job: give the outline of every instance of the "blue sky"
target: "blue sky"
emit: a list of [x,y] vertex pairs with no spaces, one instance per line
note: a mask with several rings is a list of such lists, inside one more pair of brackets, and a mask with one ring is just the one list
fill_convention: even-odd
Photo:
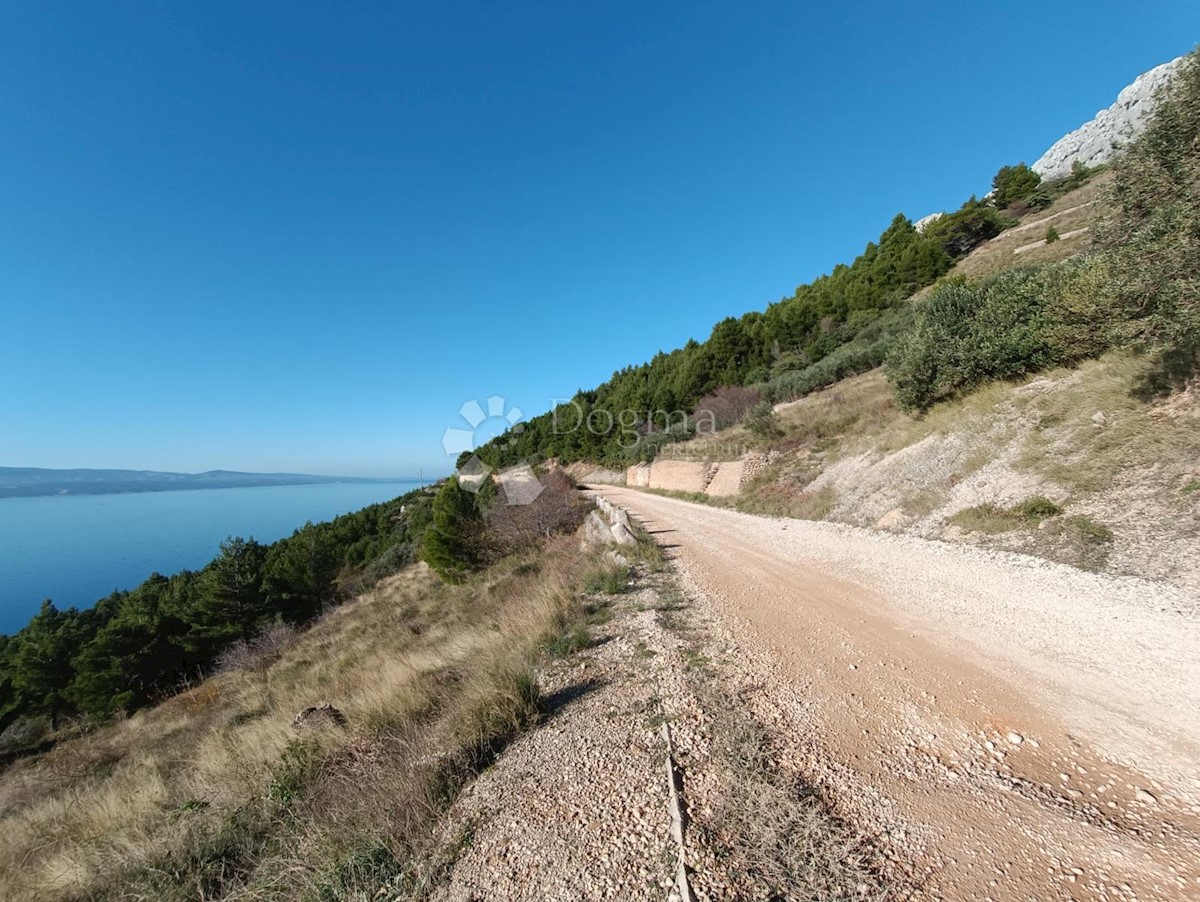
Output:
[[1200,37],[1200,6],[1193,2],[1065,4],[543,3],[46,3],[6,2],[0,12],[0,465],[198,470],[216,468],[398,475],[449,470],[440,440],[465,400],[501,395],[530,415],[627,365],[707,334],[719,318],[760,308],[857,253],[901,210],[914,218],[984,192],[999,165],[1028,160],[1104,106],[1138,73],[1189,50]]

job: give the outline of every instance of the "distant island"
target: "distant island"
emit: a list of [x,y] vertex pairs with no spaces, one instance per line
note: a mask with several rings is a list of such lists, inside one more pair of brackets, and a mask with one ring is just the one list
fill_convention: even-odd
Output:
[[115,469],[59,469],[0,467],[0,498],[58,495],[86,495],[248,487],[392,482],[396,478],[346,477],[282,473],[255,473],[215,470],[195,474]]

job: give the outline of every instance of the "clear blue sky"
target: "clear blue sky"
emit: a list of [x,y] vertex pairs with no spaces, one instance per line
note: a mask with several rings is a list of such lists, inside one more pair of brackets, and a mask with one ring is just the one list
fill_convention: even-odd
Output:
[[1189,50],[1200,37],[1200,3],[888,3],[222,3],[32,2],[0,7],[0,465],[198,470],[213,468],[376,474],[448,471],[440,440],[465,400],[501,394],[529,414],[693,336],[702,340],[720,317],[762,307],[860,251],[901,210],[914,218],[984,192],[999,165],[1036,158],[1053,141],[1088,118],[1140,72]]

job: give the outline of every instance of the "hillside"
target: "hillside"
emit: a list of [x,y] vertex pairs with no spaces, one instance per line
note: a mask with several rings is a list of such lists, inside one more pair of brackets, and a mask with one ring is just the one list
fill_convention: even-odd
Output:
[[[1046,181],[1023,163],[998,170],[987,199],[969,198],[956,212],[923,218],[920,230],[902,213],[855,259],[761,310],[716,323],[710,337],[615,372],[611,379],[476,449],[473,454],[492,467],[505,467],[521,461],[589,461],[617,469],[652,458],[667,445],[725,426],[745,413],[745,391],[735,403],[721,392],[745,389],[772,404],[791,400],[883,364],[901,336],[913,337],[921,302],[935,285],[954,286],[957,277],[974,279],[1016,268],[1037,268],[1061,290],[1091,294],[1090,301],[1072,300],[1074,323],[1057,326],[1062,333],[1058,359],[1068,364],[1111,347],[1157,341],[1153,328],[1171,328],[1165,321],[1137,323],[1149,314],[1133,296],[1116,297],[1115,283],[1106,298],[1083,282],[1100,277],[1098,262],[1085,279],[1050,265],[1079,255],[1091,245],[1093,228],[1104,216],[1114,220],[1105,234],[1105,249],[1119,257],[1120,229],[1137,227],[1129,218],[1143,216],[1148,198],[1132,196],[1138,191],[1157,191],[1165,203],[1171,188],[1136,184],[1144,162],[1128,149],[1116,171],[1127,176],[1115,184],[1111,173],[1076,162],[1067,175]],[[1195,77],[1195,65],[1179,65],[1180,85]],[[1066,328],[1081,329],[1079,346],[1071,351]],[[1153,157],[1154,142],[1143,140],[1130,145]],[[1143,128],[1153,117],[1126,122],[1123,128]],[[1120,265],[1134,265],[1127,249]],[[1127,317],[1129,329],[1116,321]]]
[[[1200,562],[1192,552],[1200,532],[1196,368],[1199,329],[1195,305],[1195,145],[1200,89],[1194,56],[1161,68],[1122,95],[1122,109],[1138,108],[1138,116],[1102,116],[1088,129],[1151,129],[1100,173],[1079,168],[1051,190],[1021,166],[1000,171],[991,204],[1000,205],[1013,180],[1025,184],[1025,197],[1003,209],[1011,220],[1002,231],[978,242],[903,303],[881,307],[858,332],[859,310],[825,332],[840,337],[817,361],[763,380],[748,370],[742,385],[706,386],[682,420],[665,430],[646,423],[630,454],[602,454],[571,466],[583,482],[616,482],[687,495],[755,512],[832,521],[1029,553],[1087,568],[1164,580],[1193,591],[1200,589]],[[1157,115],[1149,91],[1177,72],[1173,97]],[[771,310],[801,308],[806,294],[801,291]],[[772,368],[788,363],[792,353],[779,344]],[[944,217],[925,226],[922,238],[946,226]],[[561,459],[571,461],[576,453],[551,443]],[[713,354],[717,332],[699,351]]]

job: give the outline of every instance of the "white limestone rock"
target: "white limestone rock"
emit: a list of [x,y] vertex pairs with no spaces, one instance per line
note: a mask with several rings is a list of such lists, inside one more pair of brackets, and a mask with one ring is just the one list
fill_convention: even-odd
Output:
[[1181,57],[1142,74],[1120,93],[1115,103],[1096,114],[1095,118],[1060,139],[1030,167],[1048,181],[1070,175],[1073,162],[1078,161],[1088,166],[1095,166],[1110,161],[1122,145],[1127,143],[1145,128],[1146,119],[1154,110],[1157,91],[1169,82],[1185,58]]

